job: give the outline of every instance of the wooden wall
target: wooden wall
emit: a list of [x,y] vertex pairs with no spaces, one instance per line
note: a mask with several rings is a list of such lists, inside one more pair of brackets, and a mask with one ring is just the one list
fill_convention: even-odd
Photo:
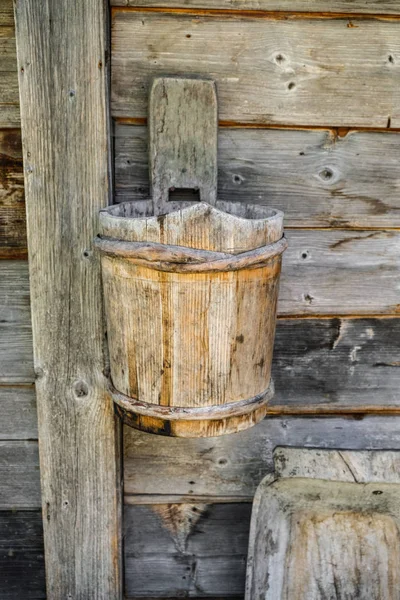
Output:
[[[121,0],[112,7],[112,108],[114,127],[116,201],[147,197],[146,104],[149,81],[154,74],[206,74],[216,78],[220,103],[219,162],[219,196],[226,198],[247,198],[284,209],[289,247],[284,260],[274,365],[277,392],[268,418],[254,429],[233,436],[204,440],[177,440],[154,437],[125,428],[125,583],[127,598],[183,597],[242,598],[251,500],[258,482],[272,469],[272,449],[277,445],[351,449],[374,448],[400,449],[400,333],[399,308],[400,204],[399,199],[400,97],[397,90],[400,67],[400,1],[322,0],[146,0]],[[0,10],[1,67],[0,104],[0,568],[0,598],[7,600],[45,598],[33,365],[15,49],[11,0],[3,0]]]
[[272,471],[272,449],[278,444],[298,446],[351,448],[398,447],[400,404],[400,303],[399,286],[400,226],[399,198],[400,100],[397,83],[400,72],[400,2],[229,0],[112,0],[112,78],[111,97],[114,126],[116,202],[148,197],[146,105],[150,79],[157,74],[206,75],[216,79],[220,110],[219,151],[219,197],[263,203],[283,209],[289,246],[284,256],[274,363],[276,394],[266,420],[253,429],[233,436],[203,440],[162,439],[125,428],[125,577],[127,597],[181,596],[218,598],[242,597],[252,495],[263,476]]

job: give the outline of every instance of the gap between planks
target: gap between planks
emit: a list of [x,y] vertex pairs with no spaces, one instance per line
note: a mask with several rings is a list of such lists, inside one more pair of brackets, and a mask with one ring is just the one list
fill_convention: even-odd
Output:
[[[332,133],[334,137],[340,138],[344,138],[347,134],[356,132],[383,133],[400,133],[400,127],[374,127],[358,126],[354,125],[353,127],[348,126],[344,127],[327,125],[298,125],[270,123],[249,123],[230,120],[221,120],[217,123],[219,128],[243,129],[262,129],[285,130],[328,131]],[[148,122],[147,117],[125,117],[113,116],[113,122],[123,125],[146,126]]]
[[134,6],[114,6],[111,7],[111,15],[120,12],[158,13],[182,15],[191,15],[199,17],[209,17],[233,19],[237,18],[244,19],[283,20],[339,19],[349,19],[349,28],[353,27],[351,21],[360,19],[367,20],[382,20],[395,21],[400,20],[400,14],[372,13],[321,12],[291,11],[239,10],[241,9],[212,9],[190,8],[156,7]]

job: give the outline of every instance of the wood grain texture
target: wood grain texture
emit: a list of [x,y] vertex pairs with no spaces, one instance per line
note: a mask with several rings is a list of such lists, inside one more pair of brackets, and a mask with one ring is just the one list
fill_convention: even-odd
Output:
[[42,517],[39,510],[18,512],[12,511],[0,511],[0,595],[3,600],[42,600],[46,599],[45,586],[45,573],[43,540]]
[[399,15],[400,11],[398,0],[374,0],[366,2],[365,0],[294,0],[205,0],[111,0],[110,4],[113,6],[150,7],[208,9],[240,10],[251,11],[287,11],[292,14],[301,11],[307,12],[338,13],[357,13]]
[[[351,132],[343,138],[328,130],[243,129],[231,128],[220,128],[218,140],[218,198],[225,201],[245,201],[263,204],[280,209],[285,213],[285,227],[346,227],[371,228],[400,227],[400,220],[398,205],[398,183],[400,172],[398,153],[400,134],[375,132]],[[129,200],[143,200],[149,197],[147,127],[115,123],[115,198],[117,202]]]
[[35,390],[33,385],[19,386],[12,386],[0,385],[0,412],[1,416],[0,423],[0,440],[22,440],[27,439],[31,440],[36,439],[38,435],[37,428],[37,414]]
[[21,133],[20,129],[2,129],[0,133],[0,258],[26,257],[27,247],[23,171],[22,156]]
[[19,127],[20,122],[17,65],[15,39],[13,11],[13,5],[11,0],[2,0],[0,11],[0,128],[9,127]]
[[25,171],[30,272],[38,411],[47,580],[47,594],[49,598],[99,599],[120,599],[121,593],[118,426],[115,419],[112,404],[105,395],[103,321],[99,262],[93,257],[91,246],[96,230],[97,213],[109,200],[108,116],[107,109],[107,6],[100,0],[94,0],[72,5],[56,0],[40,2],[17,0],[15,7]]
[[0,441],[0,510],[17,509],[25,509],[40,508],[41,504],[40,493],[40,484],[38,446],[37,441]]
[[125,502],[135,502],[135,495],[141,496],[141,502],[145,496],[157,495],[159,503],[165,497],[165,502],[188,501],[191,496],[203,496],[203,502],[226,499],[251,501],[257,486],[263,477],[274,471],[273,450],[278,446],[347,450],[400,450],[399,417],[376,416],[361,418],[269,417],[250,430],[226,437],[200,440],[192,440],[156,438],[128,428],[124,429],[124,466]]
[[274,454],[275,477],[308,477],[320,479],[328,479],[334,481],[344,481],[360,483],[377,482],[400,483],[400,453],[395,451],[352,451],[322,450],[280,447],[275,449]]
[[311,231],[292,230],[286,232],[289,246],[283,257],[282,272],[278,305],[278,315],[289,315],[380,314],[397,314],[399,310],[399,298],[397,286],[399,264],[400,234],[396,231],[345,231],[341,230],[323,231]]
[[336,19],[288,20],[267,20],[185,15],[115,10],[113,14],[112,39],[112,113],[114,117],[145,117],[150,82],[153,77],[167,73],[173,75],[206,75],[216,80],[220,119],[244,123],[258,123],[302,125],[387,127],[389,121],[393,128],[400,125],[400,103],[397,99],[397,81],[400,62],[396,57],[399,50],[397,22],[381,20]]
[[361,484],[314,479],[288,478],[272,482],[267,479],[260,486],[255,497],[250,536],[246,588],[246,599],[284,600],[289,598],[294,600],[347,597],[352,599],[391,600],[398,597],[400,546],[399,530],[400,508],[398,498],[400,484],[378,483]]
[[243,595],[248,536],[251,508],[251,504],[213,505],[191,504],[180,505],[134,506],[125,507],[125,587],[127,597],[168,595],[170,597],[206,597]]
[[151,192],[154,215],[162,215],[183,207],[182,202],[174,203],[172,193],[178,189],[196,190],[200,201],[215,205],[217,186],[217,103],[214,81],[185,78],[162,77],[154,80],[149,97],[149,153]]
[[[399,408],[399,357],[400,321],[396,318],[376,318],[282,319],[278,320],[273,359],[273,376],[275,380],[275,397],[270,405],[271,409],[289,410],[298,408],[330,412],[362,411]],[[19,261],[1,261],[0,266],[0,346],[1,382],[28,383],[34,381],[27,269],[26,263]]]
[[15,261],[1,260],[0,265],[0,383],[30,383],[34,381],[32,334],[30,307],[30,293],[28,271],[28,264],[24,261]]
[[[202,202],[173,213],[139,219],[126,213],[133,207],[119,204],[100,214],[101,235],[105,237],[101,259],[110,356],[111,376],[114,387],[127,398],[113,394],[126,423],[140,429],[180,437],[199,437],[220,435],[250,427],[265,416],[266,404],[272,394],[269,389],[281,257],[272,250],[282,238],[282,214],[263,208],[258,219],[244,218],[222,212]],[[255,269],[245,264],[238,270],[229,270],[244,251],[253,252],[265,243],[265,250],[271,249],[271,255]],[[222,412],[227,406],[247,401],[254,403],[248,408],[226,415]],[[205,250],[225,266],[214,273],[211,269],[211,261],[202,257]],[[172,258],[178,265],[192,269],[204,266],[205,272],[174,272]],[[131,242],[131,253],[127,242],[125,254],[115,255],[120,240]],[[147,260],[138,258],[135,253],[139,241],[147,253]],[[172,259],[161,272],[159,255],[164,256],[168,252]],[[200,264],[190,264],[195,249],[199,250]],[[191,247],[190,256],[182,259],[182,246]],[[207,406],[209,410],[202,418],[193,413]],[[186,414],[178,418],[175,407],[185,407]],[[159,405],[166,408],[154,412]]]

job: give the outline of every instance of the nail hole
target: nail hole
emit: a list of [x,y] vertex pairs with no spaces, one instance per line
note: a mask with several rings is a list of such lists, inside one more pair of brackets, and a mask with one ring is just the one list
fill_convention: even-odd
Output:
[[394,59],[393,55],[389,55],[388,57],[388,61],[392,64],[395,62]]
[[387,128],[390,128],[391,126],[391,118],[389,115],[387,122]]
[[186,38],[191,38],[191,34],[186,34]]
[[221,465],[226,465],[228,461],[226,460],[228,459],[222,458],[218,460],[218,464]]
[[304,156],[306,154],[304,152],[300,152],[299,154],[300,156]]
[[294,82],[290,82],[288,85],[288,89],[290,90],[294,89],[296,84]]
[[281,54],[277,54],[279,55],[276,55],[275,59],[277,63],[280,63],[284,62],[285,59],[283,55]]
[[305,299],[306,303],[311,305],[314,299],[314,297],[309,294],[305,294],[304,297],[304,301]]
[[307,259],[309,255],[308,251],[303,251],[301,255],[301,256],[303,259]]
[[20,72],[23,73],[24,73],[24,67],[21,67]]
[[375,490],[371,493],[373,493],[373,495],[381,495],[384,493],[380,490]]
[[241,184],[243,180],[243,179],[240,175],[236,174],[233,177],[233,181],[238,184]]

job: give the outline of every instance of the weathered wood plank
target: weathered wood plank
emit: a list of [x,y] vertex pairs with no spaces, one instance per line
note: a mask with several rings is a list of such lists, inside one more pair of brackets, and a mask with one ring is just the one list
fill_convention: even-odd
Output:
[[111,401],[105,393],[104,358],[104,330],[99,263],[90,250],[97,226],[97,213],[109,200],[109,145],[107,87],[108,73],[107,5],[100,0],[90,0],[72,5],[59,0],[45,0],[39,4],[34,0],[17,1],[15,5],[16,33],[18,56],[30,257],[30,276],[35,353],[36,385],[41,453],[42,501],[45,513],[44,530],[46,553],[47,594],[49,598],[90,598],[116,600],[122,596],[121,579],[119,485],[119,431]]
[[0,412],[1,416],[0,423],[0,440],[13,440],[36,439],[38,434],[37,431],[37,415],[35,389],[33,385],[25,386],[0,386]]
[[45,573],[43,539],[42,517],[40,511],[26,511],[22,512],[0,511],[0,597],[4,600],[42,600],[46,599],[45,586]]
[[145,117],[150,82],[153,77],[167,73],[177,75],[205,75],[217,81],[220,120],[248,123],[337,126],[398,127],[400,123],[400,100],[397,93],[400,62],[396,57],[399,50],[398,23],[389,20],[327,19],[276,20],[192,15],[114,10],[113,14],[112,89],[112,112],[115,117]]
[[242,10],[249,11],[282,11],[297,12],[301,11],[308,12],[348,13],[387,14],[399,15],[400,11],[398,0],[373,0],[367,2],[364,0],[253,0],[141,0],[111,0],[111,6],[150,7],[209,9]]
[[[243,129],[223,128],[219,130],[218,149],[218,198],[226,201],[236,200],[264,204],[280,209],[285,213],[285,227],[400,227],[400,214],[398,208],[398,182],[400,175],[398,156],[400,133],[362,132],[353,131],[344,137],[338,137],[330,130]],[[147,127],[122,124],[117,122],[115,126],[115,200],[119,202],[149,198]]]
[[135,501],[134,495],[158,495],[158,502],[163,494],[166,502],[171,502],[179,496],[181,501],[197,495],[210,498],[210,502],[217,498],[251,500],[257,486],[265,475],[274,471],[272,452],[276,446],[281,446],[351,450],[379,449],[400,450],[400,417],[380,417],[350,418],[270,417],[250,430],[221,438],[194,440],[155,438],[129,428],[124,429],[125,458],[124,465],[124,477],[125,501],[130,503]]
[[395,451],[354,451],[322,450],[278,447],[274,452],[275,475],[279,477],[305,477],[362,483],[375,482],[400,483],[400,453]]
[[37,441],[0,441],[0,510],[15,509],[26,509],[39,508],[41,505],[40,494],[40,484],[38,446]]
[[322,314],[397,314],[399,310],[398,277],[399,273],[400,233],[396,231],[352,231],[334,230],[330,231],[292,230],[287,232],[289,246],[283,257],[282,273],[278,306],[278,315]]
[[243,595],[246,558],[251,508],[251,504],[214,505],[184,504],[183,505],[131,506],[125,508],[125,589],[128,597],[164,595],[184,597]]
[[[0,8],[0,71],[1,75],[0,80],[0,127],[18,127],[20,122],[17,65],[13,11],[13,4],[11,0],[2,0]],[[2,152],[0,147],[0,154]]]
[[304,600],[319,600],[323,598],[342,598],[379,600],[397,598],[400,581],[400,564],[399,527],[400,521],[399,484],[378,483],[361,484],[302,478],[286,478],[272,482],[265,479],[257,491],[252,517],[246,585],[246,599],[261,598],[268,600]]
[[24,193],[21,134],[19,129],[0,130],[0,258],[25,257],[27,244],[26,237],[26,225]]
[[1,260],[0,265],[0,383],[29,383],[34,381],[32,335],[30,308],[30,294],[28,272],[28,264],[24,261],[15,261]]

